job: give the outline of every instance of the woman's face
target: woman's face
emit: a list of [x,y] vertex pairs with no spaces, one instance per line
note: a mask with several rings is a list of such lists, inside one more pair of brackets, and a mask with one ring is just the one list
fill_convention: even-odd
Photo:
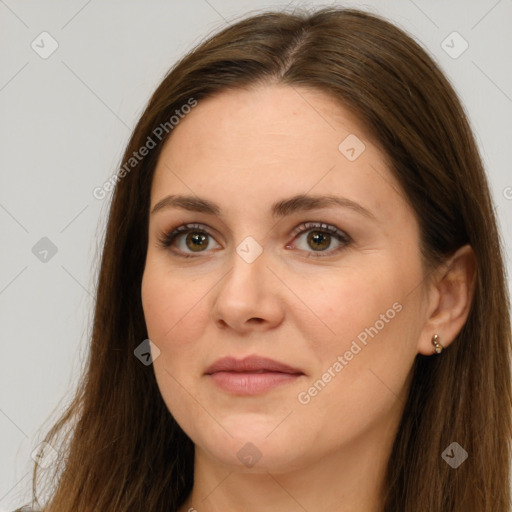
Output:
[[[329,453],[346,453],[357,446],[367,446],[370,453],[384,449],[396,433],[411,375],[411,367],[418,352],[429,353],[424,328],[426,313],[425,277],[420,258],[418,226],[412,211],[378,148],[371,141],[356,118],[319,91],[280,85],[228,92],[202,101],[176,125],[159,158],[152,185],[148,248],[141,295],[150,340],[158,347],[153,364],[159,388],[169,410],[196,446],[196,454],[247,471],[285,471],[311,464]],[[183,224],[191,228],[172,237],[167,235]],[[226,362],[210,368],[222,358],[232,358]]]

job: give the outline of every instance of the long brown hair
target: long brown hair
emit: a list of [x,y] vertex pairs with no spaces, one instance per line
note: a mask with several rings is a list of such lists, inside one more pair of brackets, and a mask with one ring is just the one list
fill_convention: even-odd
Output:
[[[168,411],[159,392],[152,367],[143,365],[134,355],[134,350],[147,336],[141,301],[141,285],[147,245],[149,200],[153,172],[163,144],[173,132],[168,120],[185,105],[239,86],[278,83],[315,89],[331,95],[357,116],[388,157],[391,166],[418,218],[425,261],[434,266],[466,243],[471,245],[476,255],[477,276],[472,306],[466,323],[452,345],[439,357],[416,356],[412,383],[386,473],[385,512],[510,512],[511,370],[511,344],[509,307],[500,240],[483,166],[465,113],[452,87],[425,51],[409,35],[378,16],[352,9],[326,8],[312,12],[259,14],[234,23],[196,47],[173,67],[153,94],[135,129],[122,160],[124,164],[147,143],[157,127],[167,125],[167,130],[148,154],[118,177],[111,205],[101,262],[90,351],[76,396],[44,439],[60,452],[58,461],[48,469],[55,470],[47,512],[118,511],[176,511],[192,489],[194,445]],[[455,470],[440,455],[455,440],[470,454],[467,460]],[[39,469],[34,465],[34,498]]]

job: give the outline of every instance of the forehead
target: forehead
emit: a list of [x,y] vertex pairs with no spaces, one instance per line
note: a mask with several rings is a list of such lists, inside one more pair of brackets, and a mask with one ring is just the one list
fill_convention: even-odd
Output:
[[367,204],[370,208],[385,205],[390,195],[396,195],[400,188],[387,167],[386,156],[368,137],[360,121],[350,112],[329,96],[316,90],[279,85],[231,90],[201,101],[173,130],[161,153],[153,179],[152,206],[165,194],[182,193],[213,197],[241,208],[262,207],[261,201],[268,198],[269,204],[280,197],[308,193],[340,193]]
[[[229,90],[198,102],[198,106],[180,122],[173,131],[167,145],[173,147],[173,139],[179,138],[180,149],[191,150],[193,145],[195,158],[207,157],[223,152],[225,157],[251,155],[253,160],[259,156],[268,161],[268,153],[273,152],[293,160],[293,155],[285,152],[292,148],[298,162],[306,155],[317,160],[327,155],[337,155],[339,142],[349,134],[358,135],[360,139],[368,139],[359,120],[330,96],[317,90],[280,85],[271,85]],[[322,153],[311,153],[310,150],[322,148]]]

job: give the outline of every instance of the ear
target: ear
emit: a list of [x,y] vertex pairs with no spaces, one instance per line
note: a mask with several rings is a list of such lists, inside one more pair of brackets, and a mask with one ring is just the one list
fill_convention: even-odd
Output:
[[418,352],[424,355],[431,355],[435,353],[432,338],[434,334],[438,334],[440,344],[445,348],[451,344],[463,327],[469,314],[474,292],[476,277],[476,259],[471,246],[465,245],[459,249],[444,263],[439,267],[431,279],[430,289],[428,295],[427,316],[418,341]]

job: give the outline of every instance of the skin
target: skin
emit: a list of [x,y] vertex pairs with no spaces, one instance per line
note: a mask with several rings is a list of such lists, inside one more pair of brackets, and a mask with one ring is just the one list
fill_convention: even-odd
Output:
[[[417,354],[432,355],[431,335],[438,333],[444,348],[452,342],[466,320],[474,282],[474,259],[470,247],[461,248],[444,267],[427,274],[420,256],[418,224],[412,210],[387,165],[384,153],[373,143],[356,117],[322,92],[277,84],[227,92],[202,101],[175,127],[160,156],[152,183],[151,208],[170,193],[200,196],[220,205],[220,216],[166,207],[150,215],[147,257],[142,286],[142,299],[148,334],[160,351],[153,364],[158,385],[167,407],[196,446],[194,489],[180,511],[317,511],[374,512],[381,511],[384,473],[410,384],[412,365]],[[222,356],[242,357],[255,353],[301,369],[304,374],[295,381],[254,396],[237,396],[218,389],[204,373],[207,367]],[[278,219],[271,217],[271,204],[297,194],[335,194],[352,200],[371,212],[371,218],[350,208],[331,206],[308,211],[297,211]],[[346,245],[327,235],[323,254],[307,237],[315,227],[293,236],[292,231],[303,222],[322,222],[346,232],[353,240]],[[158,238],[183,223],[197,223],[210,234],[199,253],[183,234],[169,247],[163,247]],[[395,303],[402,309],[389,319],[349,362],[344,356],[357,336],[382,318]],[[352,162],[337,147],[351,133],[365,143],[365,150]],[[235,250],[250,235],[264,251],[250,264]],[[331,368],[330,380],[306,405],[297,398]],[[236,453],[249,441],[262,457],[251,467],[242,463]],[[347,363],[340,372],[331,369],[339,356]],[[181,251],[195,256],[187,259],[177,255]]]

